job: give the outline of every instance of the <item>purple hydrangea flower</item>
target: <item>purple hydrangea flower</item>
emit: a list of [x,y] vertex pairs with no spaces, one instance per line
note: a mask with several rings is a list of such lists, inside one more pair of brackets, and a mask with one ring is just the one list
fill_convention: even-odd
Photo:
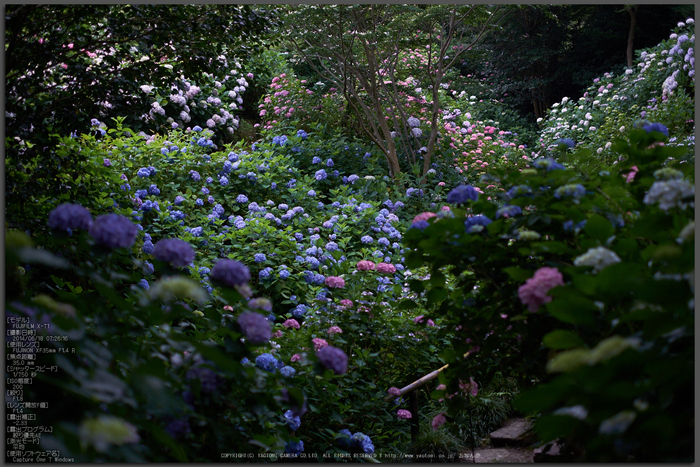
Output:
[[246,195],[242,194],[240,194],[236,199],[237,202],[240,203],[246,203],[248,202],[248,198]]
[[58,206],[49,213],[48,220],[49,227],[56,230],[64,231],[69,228],[74,229],[89,229],[93,222],[90,212],[82,206],[75,204],[65,203]]
[[123,216],[115,214],[106,214],[96,218],[89,230],[90,235],[96,240],[96,243],[110,248],[121,248],[119,247],[129,248],[134,244],[138,230],[136,226],[127,218]]
[[317,356],[322,365],[327,368],[332,370],[335,374],[340,375],[347,372],[348,359],[344,351],[338,348],[330,346],[326,346],[317,352]]
[[315,179],[319,181],[323,180],[327,178],[327,174],[324,169],[319,169],[315,174]]
[[137,176],[145,178],[150,176],[151,174],[150,170],[147,168],[139,168],[137,172]]
[[261,253],[258,253],[254,255],[254,258],[255,262],[260,263],[266,261],[266,257],[265,254]]
[[203,367],[196,367],[189,370],[186,376],[188,380],[198,379],[201,386],[201,390],[205,393],[211,393],[217,390],[220,383],[220,379],[213,370]]
[[253,344],[262,344],[268,342],[271,337],[271,328],[270,323],[262,314],[251,312],[244,312],[239,316],[237,321],[249,342]]
[[212,269],[210,276],[213,280],[218,281],[229,287],[233,287],[237,285],[242,285],[250,280],[250,272],[248,268],[240,262],[228,259],[219,259]]
[[180,239],[164,239],[159,241],[155,244],[154,253],[155,258],[161,261],[167,262],[176,267],[184,267],[191,263],[194,259],[195,254],[194,250],[190,244]]
[[200,175],[197,171],[192,170],[189,172],[193,180],[193,181],[198,182],[201,180],[201,176]]

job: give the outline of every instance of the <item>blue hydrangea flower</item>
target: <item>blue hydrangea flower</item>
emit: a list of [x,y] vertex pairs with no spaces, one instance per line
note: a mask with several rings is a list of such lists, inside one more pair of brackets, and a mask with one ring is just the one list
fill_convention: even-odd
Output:
[[555,192],[554,195],[555,198],[559,199],[563,196],[567,197],[571,197],[575,199],[579,199],[585,196],[586,192],[585,187],[580,184],[568,184],[558,188]]
[[220,181],[221,186],[227,186],[229,183],[229,181],[227,177],[223,176],[221,176]]
[[193,181],[198,182],[201,180],[201,176],[200,175],[197,171],[192,170],[188,173],[190,174]]
[[150,175],[150,170],[147,168],[139,168],[137,172],[137,176],[144,178],[149,177]]
[[243,194],[240,194],[236,199],[237,202],[243,204],[243,203],[247,203],[249,201],[247,196]]
[[327,159],[326,162],[326,166],[329,167],[333,167],[334,165],[334,163],[332,159]]
[[367,235],[362,237],[361,238],[362,243],[369,244],[370,244],[373,242],[373,238],[370,236]]
[[315,179],[319,181],[324,180],[327,178],[327,174],[324,169],[319,169],[315,174]]
[[308,311],[308,307],[306,305],[302,304],[298,304],[292,311],[292,315],[296,318],[300,318]]
[[181,204],[185,199],[185,198],[179,195],[175,197],[174,204],[177,205],[181,205]]
[[314,190],[310,190],[307,192],[307,196],[311,197],[315,197],[316,196],[316,192]]
[[519,185],[513,187],[509,189],[507,193],[509,197],[514,198],[518,196],[533,196],[532,188],[526,185]]
[[300,129],[297,133],[297,137],[299,137],[303,140],[307,139],[308,135],[305,131]]
[[301,440],[297,442],[291,441],[290,441],[285,444],[285,453],[290,454],[297,454],[297,455],[304,451],[304,444]]
[[255,358],[255,365],[265,371],[271,372],[275,372],[278,366],[278,360],[269,353],[264,353]]
[[460,185],[452,190],[447,196],[447,202],[453,204],[461,204],[466,202],[469,200],[476,201],[478,198],[478,193],[474,187],[470,185]]
[[330,252],[338,250],[339,247],[337,243],[330,241],[332,242],[328,242],[325,246],[326,250]]
[[193,130],[191,131],[197,132],[201,132],[202,130],[203,129],[199,126],[197,125],[191,129]]
[[151,263],[147,262],[144,262],[143,269],[144,273],[149,275],[153,273],[154,271],[154,267]]
[[643,129],[648,133],[655,131],[659,132],[663,134],[667,137],[669,136],[669,132],[667,127],[660,123],[651,123],[651,124],[644,126]]
[[489,218],[483,215],[478,215],[467,218],[464,223],[466,232],[471,233],[474,226],[484,226],[484,227],[492,222]]
[[254,255],[254,258],[255,262],[260,263],[266,261],[266,257],[265,254],[259,253],[258,253]]
[[317,164],[321,162],[321,158],[317,156],[314,156],[312,160],[312,164]]
[[269,279],[272,272],[272,268],[268,267],[266,268],[265,268],[259,272],[259,277],[261,280],[265,280]]
[[397,201],[394,205],[393,210],[395,210],[403,207],[406,205],[403,202],[399,201]]
[[385,246],[389,246],[390,244],[389,240],[387,238],[383,237],[378,240],[378,243]]
[[406,192],[406,196],[409,197],[414,196],[412,195],[417,194],[419,196],[423,196],[424,193],[422,189],[409,188]]
[[149,190],[148,189],[149,194],[156,196],[160,194],[160,190],[158,188],[155,184],[151,184],[153,185],[150,185]]
[[556,139],[555,144],[558,146],[563,146],[566,148],[572,148],[575,146],[575,142],[572,140],[568,138],[561,138],[557,140]]
[[148,196],[148,191],[143,189],[135,191],[135,195],[136,197],[143,200],[144,199]]
[[547,172],[554,170],[563,170],[566,168],[562,165],[551,158],[547,158],[545,159],[538,159],[533,162],[533,167],[538,168],[545,168]]
[[289,270],[285,269],[283,269],[279,271],[279,275],[281,279],[285,279],[289,277],[290,275],[290,274]]
[[140,287],[146,290],[149,290],[150,288],[148,281],[145,279],[141,279],[138,284]]
[[500,208],[496,211],[496,218],[503,217],[513,217],[517,215],[522,214],[522,209],[518,206],[512,205],[508,205]]
[[[284,417],[287,421],[288,425],[292,431],[296,431],[301,425],[301,421],[299,416],[295,416],[291,410],[287,410],[284,415]],[[297,371],[293,368],[288,366],[284,366],[280,371],[285,377],[293,376]]]
[[417,222],[413,222],[410,228],[414,228],[416,229],[423,230],[429,226],[430,225],[427,221],[423,220]]

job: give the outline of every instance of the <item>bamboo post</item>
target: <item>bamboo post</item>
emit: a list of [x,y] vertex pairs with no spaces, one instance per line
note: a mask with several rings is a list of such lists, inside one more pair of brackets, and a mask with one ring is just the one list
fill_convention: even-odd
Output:
[[411,391],[420,387],[426,383],[436,378],[439,374],[450,365],[447,364],[442,367],[428,374],[401,389],[400,392],[397,396],[389,395],[385,397],[385,401],[390,401],[399,397]]

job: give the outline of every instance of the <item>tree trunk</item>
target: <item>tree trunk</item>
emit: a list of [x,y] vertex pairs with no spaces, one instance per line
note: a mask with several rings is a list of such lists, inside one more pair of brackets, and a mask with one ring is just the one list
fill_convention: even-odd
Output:
[[626,54],[627,60],[627,66],[632,68],[633,64],[634,40],[634,36],[637,19],[636,15],[639,7],[639,5],[626,5],[626,9],[630,15],[631,19],[630,29],[628,37]]

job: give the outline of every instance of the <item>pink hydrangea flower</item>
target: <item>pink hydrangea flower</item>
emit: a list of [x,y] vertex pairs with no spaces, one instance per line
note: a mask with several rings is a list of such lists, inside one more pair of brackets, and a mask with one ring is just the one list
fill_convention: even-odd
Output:
[[377,264],[376,267],[377,271],[381,273],[388,273],[392,274],[396,272],[396,269],[394,265],[387,263],[382,262],[382,263]]
[[432,212],[423,212],[423,213],[416,215],[411,223],[415,223],[421,221],[428,221],[426,220],[432,217],[436,217],[436,214]]
[[461,390],[468,393],[472,396],[476,396],[478,393],[478,386],[476,382],[474,381],[473,377],[470,377],[470,382],[466,383],[464,383],[460,380],[459,386]]
[[442,206],[441,210],[444,211],[449,211],[452,209],[448,206]]
[[337,326],[331,326],[327,331],[328,334],[342,333],[343,332],[341,328]]
[[392,387],[388,389],[388,394],[392,396],[399,396],[400,394],[400,389],[396,387]]
[[277,338],[282,337],[283,333],[281,330],[278,330],[272,334],[272,337]]
[[411,412],[405,409],[399,409],[397,413],[398,418],[403,419],[410,419],[413,417],[412,416]]
[[223,307],[224,310],[229,311],[233,311],[233,307],[228,305],[227,305]]
[[323,339],[319,338],[315,338],[311,340],[313,341],[315,351],[318,351],[323,348],[329,345],[327,341]]
[[290,358],[291,362],[296,362],[302,359],[300,354],[295,354]]
[[437,386],[436,390],[444,390],[446,389],[446,385],[445,384],[441,384]]
[[637,166],[633,166],[631,169],[631,170],[626,176],[626,183],[631,183],[634,179],[638,171],[638,167]]
[[351,307],[354,305],[352,301],[348,299],[344,299],[340,301],[340,305],[347,307]]
[[528,306],[529,312],[536,312],[542,304],[551,302],[552,297],[547,295],[549,290],[557,286],[564,285],[562,274],[555,268],[547,267],[543,267],[536,271],[533,277],[529,279],[522,285],[518,288],[518,295],[522,303]]
[[328,276],[325,280],[325,285],[329,287],[330,288],[342,288],[345,286],[345,282],[343,278],[335,276]]
[[374,262],[366,260],[362,260],[357,263],[357,270],[361,271],[368,270],[374,270],[376,266]]
[[283,324],[283,326],[287,328],[291,328],[300,329],[300,325],[298,321],[295,319],[287,319]]
[[423,322],[424,316],[425,315],[421,315],[413,319],[414,323],[418,324]]
[[441,413],[434,417],[431,424],[434,431],[438,430],[446,421],[446,416],[445,418],[444,413]]

